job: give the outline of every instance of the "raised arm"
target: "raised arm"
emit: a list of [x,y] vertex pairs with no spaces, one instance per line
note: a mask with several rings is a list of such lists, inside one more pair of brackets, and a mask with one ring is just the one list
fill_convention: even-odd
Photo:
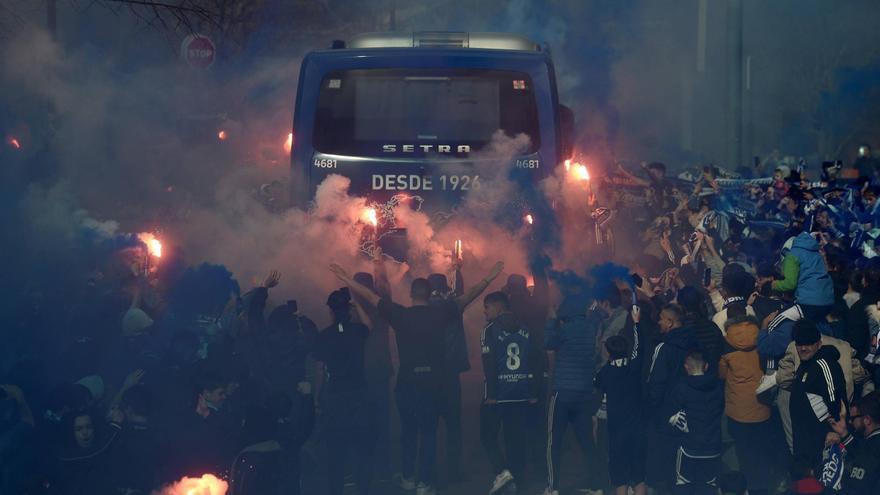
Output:
[[367,287],[353,280],[344,269],[339,265],[334,263],[330,265],[330,269],[337,278],[348,286],[355,295],[361,298],[371,306],[376,307],[381,299],[379,295],[378,295]]
[[388,279],[384,256],[382,250],[378,246],[373,250],[374,284],[375,291],[380,297],[391,301],[392,299],[391,287]]
[[456,298],[456,302],[460,310],[463,310],[484,291],[501,272],[504,266],[504,263],[499,261],[493,267],[489,274],[482,280],[480,282],[469,289],[463,295]]

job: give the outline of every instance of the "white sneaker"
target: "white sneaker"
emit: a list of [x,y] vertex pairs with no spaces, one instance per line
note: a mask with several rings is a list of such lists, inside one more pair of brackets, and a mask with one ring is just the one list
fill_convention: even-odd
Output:
[[407,491],[411,491],[416,489],[416,484],[414,479],[410,479],[404,478],[401,473],[395,473],[392,478],[394,483],[403,490]]
[[506,485],[513,480],[513,476],[508,469],[504,469],[501,473],[497,475],[494,481],[489,493],[490,495],[494,494],[500,490]]
[[416,495],[436,495],[436,490],[430,485],[420,482],[416,489]]

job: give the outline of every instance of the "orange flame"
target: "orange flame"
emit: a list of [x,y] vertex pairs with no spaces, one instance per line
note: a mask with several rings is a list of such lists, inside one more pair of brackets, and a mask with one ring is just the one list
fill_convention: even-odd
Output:
[[8,142],[10,146],[16,149],[21,149],[21,145],[18,139],[14,137],[10,138],[9,138]]
[[150,255],[157,258],[162,258],[162,244],[160,240],[150,233],[138,233],[138,239],[146,245]]
[[222,141],[226,140],[228,136],[227,132],[224,130],[220,130],[218,133],[218,139]]
[[566,172],[570,172],[571,162],[572,164],[571,159],[567,159],[564,161],[564,165]]
[[367,207],[362,211],[361,216],[361,220],[366,223],[374,227],[378,226],[378,215],[376,209],[371,207]]
[[529,275],[527,278],[527,287],[534,287],[535,285],[534,275]]
[[293,143],[293,132],[289,133],[286,140],[284,144],[284,149],[286,153],[290,153],[292,149]]
[[454,258],[459,261],[463,259],[462,241],[459,239],[455,241],[453,251]]
[[586,166],[578,163],[575,166],[573,170],[576,180],[586,181],[590,180],[589,172]]
[[526,214],[524,218],[524,220],[527,224],[532,225],[534,224],[534,217],[530,214]]
[[198,478],[184,477],[179,481],[165,487],[154,494],[159,495],[226,495],[228,488],[228,483],[211,474],[206,474]]

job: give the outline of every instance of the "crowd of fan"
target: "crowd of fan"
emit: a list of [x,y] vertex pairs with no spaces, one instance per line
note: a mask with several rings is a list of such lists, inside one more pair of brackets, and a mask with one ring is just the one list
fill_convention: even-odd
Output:
[[[406,491],[432,495],[440,479],[455,493],[455,482],[470,473],[462,465],[462,421],[477,421],[462,415],[462,374],[471,368],[468,349],[478,344],[485,379],[479,417],[480,439],[494,472],[484,491],[510,494],[546,480],[546,495],[578,482],[581,493],[708,493],[880,494],[880,395],[873,387],[879,378],[880,262],[866,240],[880,221],[874,163],[859,163],[861,179],[846,180],[838,163],[825,167],[822,181],[813,182],[781,165],[769,184],[746,181],[734,188],[725,186],[711,167],[689,187],[666,178],[663,164],[649,164],[642,179],[650,205],[629,225],[616,219],[617,243],[639,248],[614,258],[631,269],[609,277],[608,264],[582,273],[555,271],[546,257],[536,257],[529,274],[509,274],[505,283],[480,299],[486,321],[481,331],[466,331],[464,312],[505,270],[500,262],[474,286],[465,287],[460,259],[451,268],[452,282],[442,273],[411,280],[408,305],[390,289],[382,252],[375,250],[373,273],[351,273],[337,264],[328,270],[342,285],[326,299],[332,324],[321,330],[290,301],[268,310],[269,293],[280,281],[276,272],[241,297],[227,289],[228,303],[213,314],[175,312],[171,290],[147,274],[92,278],[62,304],[50,305],[38,292],[18,311],[3,338],[24,351],[4,366],[0,389],[0,493],[147,494],[177,479],[211,473],[228,480],[232,494],[343,493],[347,483],[360,494]],[[570,425],[583,452],[577,459],[579,479],[560,484],[563,440]],[[437,476],[438,426],[445,426],[445,477]],[[747,218],[730,213],[730,203],[749,204]],[[399,431],[392,432],[392,406],[399,417]],[[615,187],[608,176],[595,187]]]

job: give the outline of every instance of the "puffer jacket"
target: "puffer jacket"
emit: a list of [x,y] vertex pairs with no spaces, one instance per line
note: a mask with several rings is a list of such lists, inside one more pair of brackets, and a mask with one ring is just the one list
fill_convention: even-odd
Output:
[[564,390],[582,392],[588,394],[592,392],[596,358],[596,342],[600,318],[593,311],[587,314],[563,315],[560,310],[560,319],[549,320],[544,337],[544,348],[549,351],[555,351],[555,363],[552,380],[552,390],[557,391]]
[[719,375],[725,382],[725,415],[738,422],[745,423],[762,422],[770,418],[771,409],[757,400],[756,391],[763,374],[757,349],[758,325],[754,318],[749,316],[729,319],[726,325],[726,346],[719,365]]
[[819,252],[818,242],[809,233],[803,232],[794,239],[790,252],[783,259],[783,272],[786,279],[773,282],[773,289],[784,292],[794,289],[796,303],[814,306],[825,306],[832,305],[834,301],[833,282],[830,277],[824,260]]

